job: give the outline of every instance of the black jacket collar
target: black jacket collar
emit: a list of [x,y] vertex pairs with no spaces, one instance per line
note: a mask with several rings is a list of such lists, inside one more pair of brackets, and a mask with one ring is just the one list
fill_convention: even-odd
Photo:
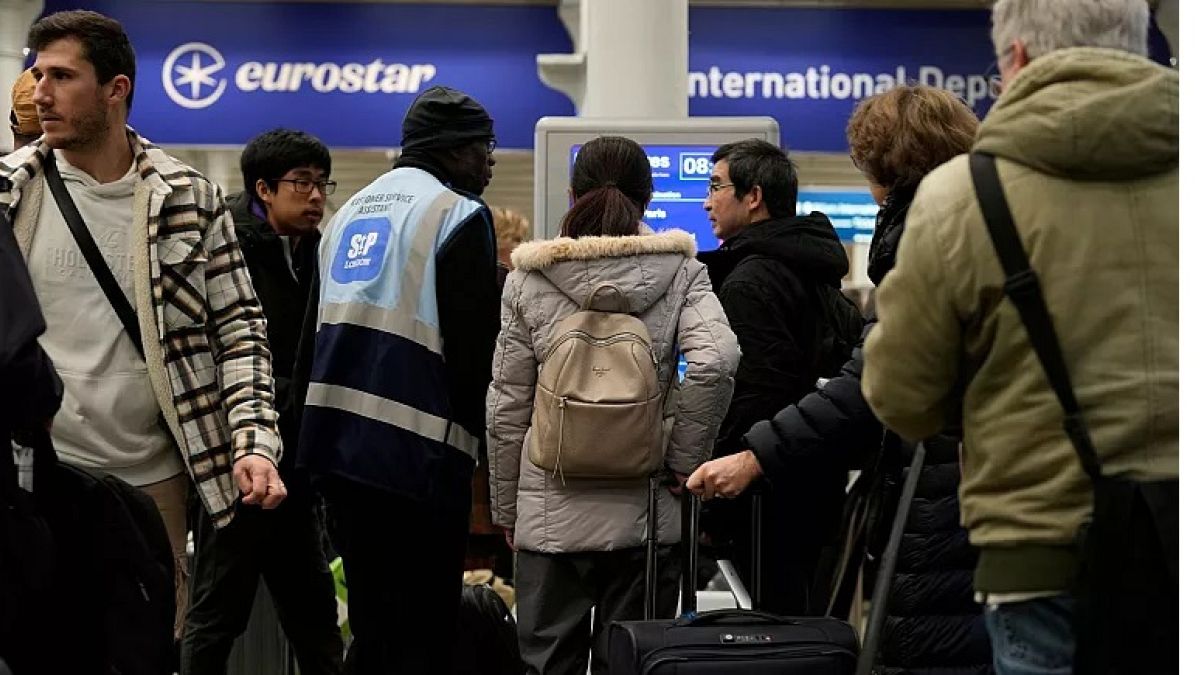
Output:
[[908,211],[916,191],[915,187],[892,188],[877,215],[875,230],[869,251],[868,275],[874,284],[878,285],[886,274],[895,266],[896,254]]
[[765,257],[780,263],[802,277],[816,279],[837,287],[849,270],[849,260],[832,224],[823,213],[813,212],[809,214],[761,221],[750,225],[737,235],[724,242],[720,248],[698,254],[697,259],[707,265],[715,287],[719,288],[729,274],[742,262],[752,256]]

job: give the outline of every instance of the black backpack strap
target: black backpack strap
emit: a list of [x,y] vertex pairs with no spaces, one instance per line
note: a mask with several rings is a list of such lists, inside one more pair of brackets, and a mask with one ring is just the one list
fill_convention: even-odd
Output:
[[1048,379],[1064,411],[1063,427],[1074,447],[1087,474],[1094,480],[1101,477],[1100,463],[1074,393],[1053,323],[1045,303],[1038,276],[1032,269],[1015,227],[999,177],[994,155],[971,153],[969,161],[973,183],[989,234],[1006,276],[1003,290],[1016,307]]
[[93,274],[138,352],[144,358],[144,351],[135,311],[122,291],[111,270],[103,258],[90,232],[87,228],[62,179],[57,167],[53,151],[49,151],[46,156],[43,164],[47,182],[59,209]]

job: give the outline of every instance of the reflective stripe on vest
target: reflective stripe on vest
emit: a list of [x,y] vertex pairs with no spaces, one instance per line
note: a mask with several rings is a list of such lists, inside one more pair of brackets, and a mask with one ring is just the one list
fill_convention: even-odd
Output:
[[439,328],[422,322],[413,315],[404,315],[396,311],[365,303],[330,303],[321,309],[320,320],[321,324],[353,324],[395,335],[419,344],[433,353],[441,354],[441,337]]
[[332,408],[380,421],[402,428],[434,441],[443,443],[457,449],[476,461],[479,441],[462,427],[446,419],[379,396],[340,386],[320,383],[311,383],[308,391],[306,405]]

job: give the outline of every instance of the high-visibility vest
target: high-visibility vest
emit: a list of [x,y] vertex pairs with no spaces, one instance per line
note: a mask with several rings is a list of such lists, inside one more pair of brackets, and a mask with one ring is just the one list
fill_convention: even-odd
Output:
[[448,380],[443,356],[437,293],[437,256],[458,229],[485,207],[480,201],[448,189],[426,171],[409,167],[389,171],[351,198],[326,227],[320,246],[320,294],[315,349],[301,435],[301,463],[322,472],[337,473],[418,497],[427,496],[437,481],[438,461],[455,452],[475,463],[480,441],[452,419]]

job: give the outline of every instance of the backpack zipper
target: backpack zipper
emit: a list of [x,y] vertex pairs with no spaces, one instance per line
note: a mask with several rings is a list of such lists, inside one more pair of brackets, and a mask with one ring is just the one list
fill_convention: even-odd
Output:
[[602,347],[631,338],[642,345],[649,352],[656,369],[659,363],[658,359],[651,345],[644,339],[635,333],[625,332],[618,333],[603,339],[596,340],[582,330],[571,330],[558,337],[551,345],[547,353],[547,359],[569,338],[581,336],[594,345]]

